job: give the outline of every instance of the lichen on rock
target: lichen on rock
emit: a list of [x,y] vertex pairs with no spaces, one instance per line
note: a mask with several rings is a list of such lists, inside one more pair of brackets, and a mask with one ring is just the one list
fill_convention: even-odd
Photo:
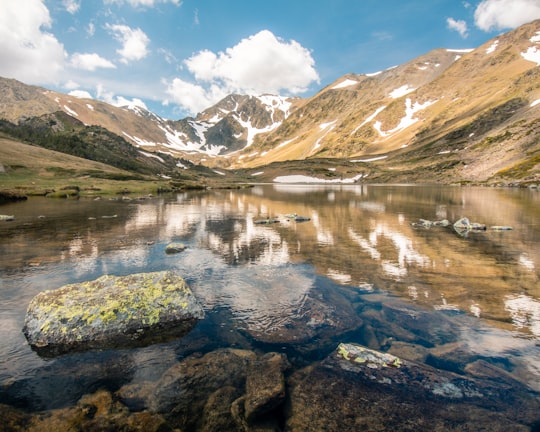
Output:
[[356,344],[346,344],[342,343],[338,345],[337,354],[346,360],[347,360],[357,363],[365,363],[369,368],[390,367],[401,367],[402,362],[399,358],[391,354],[379,352]]
[[204,315],[203,309],[184,280],[179,276],[171,272],[155,272],[134,274],[122,277],[106,275],[95,280],[66,285],[60,288],[43,292],[34,297],[28,308],[23,331],[30,345],[39,353],[46,356],[52,356],[68,352],[99,348],[113,348],[143,345],[185,335]]

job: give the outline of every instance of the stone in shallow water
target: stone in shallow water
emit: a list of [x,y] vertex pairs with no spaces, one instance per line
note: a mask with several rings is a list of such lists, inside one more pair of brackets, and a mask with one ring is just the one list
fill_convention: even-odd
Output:
[[174,254],[179,253],[185,250],[186,249],[186,245],[182,243],[171,243],[167,245],[165,249],[166,254]]
[[497,379],[479,379],[444,371],[354,344],[340,344],[334,353],[322,361],[292,374],[288,381],[289,401],[286,414],[286,431],[355,430],[429,431],[434,430],[456,431],[475,430],[506,431],[529,431],[539,424],[540,415],[538,394],[523,386],[502,376]]
[[203,310],[186,283],[181,277],[171,272],[137,273],[121,277],[105,275],[93,281],[66,285],[55,290],[42,292],[32,299],[27,311],[23,331],[32,348],[44,356],[53,356],[74,351],[82,351],[90,349],[119,348],[152,344],[187,334],[204,314]]

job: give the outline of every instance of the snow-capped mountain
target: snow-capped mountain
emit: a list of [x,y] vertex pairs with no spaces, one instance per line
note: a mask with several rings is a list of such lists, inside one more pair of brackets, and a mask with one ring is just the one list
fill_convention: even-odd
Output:
[[0,116],[12,122],[61,110],[88,125],[98,125],[123,137],[146,153],[163,153],[213,167],[257,170],[274,162],[339,160],[351,164],[364,164],[372,179],[384,181],[483,182],[508,178],[540,183],[540,59],[540,19],[501,35],[477,48],[469,50],[438,49],[398,66],[370,75],[351,74],[341,77],[308,99],[292,99],[268,95],[256,96],[230,95],[193,118],[166,120],[137,106],[118,108],[99,101],[82,99],[23,84],[13,80],[0,79]]
[[294,100],[273,95],[251,96],[233,94],[228,96],[213,106],[194,117],[176,121],[168,121],[163,127],[168,143],[164,145],[172,150],[186,152],[198,152],[213,156],[229,154],[233,152],[249,148],[258,134],[271,132],[281,125],[290,113]]

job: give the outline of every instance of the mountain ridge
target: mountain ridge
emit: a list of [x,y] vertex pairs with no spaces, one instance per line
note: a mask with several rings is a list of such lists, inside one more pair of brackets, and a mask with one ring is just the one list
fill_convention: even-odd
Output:
[[352,73],[340,77],[313,96],[305,99],[266,95],[256,96],[232,94],[193,117],[169,121],[139,107],[115,107],[99,101],[81,99],[0,77],[0,93],[4,96],[0,106],[0,116],[14,122],[60,110],[76,118],[86,125],[98,125],[126,139],[141,151],[187,159],[193,163],[221,169],[244,170],[248,176],[265,166],[280,164],[286,170],[289,161],[315,159],[325,163],[331,159],[353,162],[373,172],[370,181],[422,181],[450,183],[540,182],[538,162],[539,152],[537,121],[540,115],[540,19],[501,35],[472,50],[436,49],[403,64],[372,74],[361,75]]

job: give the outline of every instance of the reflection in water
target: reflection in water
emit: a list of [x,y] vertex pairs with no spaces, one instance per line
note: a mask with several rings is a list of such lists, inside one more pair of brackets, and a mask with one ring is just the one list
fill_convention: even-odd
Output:
[[507,296],[505,303],[505,307],[511,315],[512,321],[518,330],[519,329],[528,328],[533,335],[540,338],[540,301],[526,295],[519,295],[517,296]]
[[[32,374],[45,364],[29,350],[20,331],[27,303],[40,291],[76,281],[95,279],[104,274],[123,274],[172,269],[185,276],[209,312],[229,314],[231,322],[221,323],[233,332],[240,329],[259,341],[284,344],[309,338],[337,338],[372,318],[363,305],[370,293],[384,292],[427,314],[447,313],[460,331],[460,339],[471,350],[485,355],[512,356],[515,369],[540,376],[538,339],[540,335],[540,225],[540,194],[532,191],[410,186],[379,186],[277,185],[255,187],[248,190],[185,193],[143,201],[55,201],[37,198],[27,202],[4,206],[0,213],[15,214],[16,220],[0,225],[0,337],[3,342],[1,350],[0,379],[7,380]],[[470,233],[467,238],[458,237],[450,227],[414,227],[410,224],[420,219],[454,221],[464,216],[487,225],[510,225],[514,230],[502,232],[491,230]],[[397,334],[365,336],[377,332],[364,326],[363,339],[382,348]],[[184,253],[167,257],[163,252],[167,243],[180,240],[188,246]],[[150,347],[134,357],[160,363],[160,355]],[[291,213],[309,217],[309,222],[298,223],[284,216]],[[254,221],[267,217],[280,219],[278,224],[260,225]],[[145,364],[136,374],[146,376],[152,368]],[[163,347],[169,365],[172,347]],[[426,337],[426,345],[442,343]]]

